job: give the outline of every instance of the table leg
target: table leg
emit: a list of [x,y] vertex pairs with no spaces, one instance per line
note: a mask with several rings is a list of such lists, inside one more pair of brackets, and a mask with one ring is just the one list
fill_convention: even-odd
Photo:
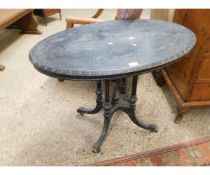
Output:
[[82,115],[86,113],[87,114],[94,114],[98,112],[103,108],[103,104],[102,95],[103,93],[101,85],[101,81],[99,81],[97,82],[96,97],[97,95],[96,103],[96,107],[93,109],[89,109],[82,107],[81,107],[76,111]]
[[126,92],[127,83],[126,82],[126,78],[122,78],[121,80],[120,78],[120,85],[119,90],[121,94],[125,94]]
[[20,27],[22,29],[21,33],[26,34],[39,34],[43,33],[39,31],[37,27],[38,27],[38,22],[34,15],[33,16],[33,12],[30,12],[30,13],[24,16],[24,17],[17,21],[17,23]]
[[[138,76],[133,76],[132,87],[131,93],[130,97],[126,96],[125,92],[123,89],[121,92],[120,88],[118,89],[116,84],[113,90],[112,97],[110,100],[110,88],[109,86],[110,80],[105,80],[105,98],[103,103],[102,96],[102,91],[101,82],[100,80],[97,84],[96,96],[97,94],[96,107],[92,110],[84,108],[80,108],[76,111],[78,112],[82,115],[85,113],[89,114],[93,114],[99,112],[103,107],[104,111],[104,120],[102,132],[99,138],[95,144],[94,145],[92,150],[95,154],[96,153],[100,152],[100,147],[102,144],[104,140],[107,135],[111,119],[114,113],[119,110],[124,111],[129,117],[133,122],[135,124],[140,127],[144,129],[150,130],[152,132],[157,132],[157,128],[155,125],[151,124],[146,124],[139,120],[135,113],[137,97],[136,96]],[[119,91],[119,95],[117,94]]]
[[47,23],[47,17],[45,15],[44,19],[45,23],[45,26],[49,25]]
[[103,129],[101,134],[99,138],[95,144],[94,145],[92,150],[95,154],[96,153],[100,152],[100,147],[106,136],[108,132],[108,130],[110,123],[113,113],[110,112],[112,111],[110,111],[112,107],[110,99],[109,90],[109,80],[105,80],[105,95],[104,112],[104,120]]
[[119,98],[118,94],[118,90],[119,90],[117,82],[116,83],[114,89],[113,89],[111,101],[112,105],[116,105],[118,102]]
[[137,98],[136,96],[136,92],[137,86],[138,76],[134,76],[133,78],[132,85],[132,90],[129,102],[130,103],[130,107],[127,109],[124,108],[123,111],[127,113],[127,114],[130,118],[136,125],[140,127],[151,131],[152,132],[156,132],[158,131],[156,126],[152,124],[146,124],[140,121],[136,116],[135,111]]
[[60,21],[61,20],[62,20],[61,10],[59,10]]

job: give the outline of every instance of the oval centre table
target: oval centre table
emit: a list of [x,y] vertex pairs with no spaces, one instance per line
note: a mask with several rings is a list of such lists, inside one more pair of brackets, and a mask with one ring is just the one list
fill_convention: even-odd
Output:
[[[97,113],[104,108],[104,124],[102,132],[98,140],[94,145],[92,151],[96,153],[100,151],[100,147],[107,134],[110,122],[114,112],[120,110],[125,112],[136,125],[142,128],[147,129],[153,132],[157,132],[157,127],[152,124],[145,124],[136,116],[135,111],[137,98],[136,95],[138,75],[158,69],[177,61],[190,52],[196,42],[195,34],[190,30],[185,27],[178,24],[159,20],[128,20],[110,21],[92,24],[76,27],[72,29],[60,32],[48,37],[37,44],[33,47],[29,54],[30,60],[36,69],[42,73],[55,78],[69,80],[93,80],[97,81],[97,86],[96,93],[97,97],[96,102],[96,107],[93,109],[80,108],[76,111],[83,115],[84,113],[91,114]],[[126,77],[133,77],[130,95],[126,94],[124,81]],[[116,84],[112,91],[112,95],[110,95],[110,80]],[[102,90],[102,79],[104,83],[105,94],[103,99]],[[121,82],[119,87],[117,82]]]

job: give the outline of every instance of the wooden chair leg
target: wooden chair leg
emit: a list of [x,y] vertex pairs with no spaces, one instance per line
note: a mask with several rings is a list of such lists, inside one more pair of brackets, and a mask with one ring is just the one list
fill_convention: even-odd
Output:
[[62,20],[62,18],[61,9],[59,12],[60,20]]
[[47,23],[47,17],[44,17],[45,26],[49,25]]
[[73,28],[74,26],[74,24],[73,23],[69,23],[68,21],[66,28],[67,29]]

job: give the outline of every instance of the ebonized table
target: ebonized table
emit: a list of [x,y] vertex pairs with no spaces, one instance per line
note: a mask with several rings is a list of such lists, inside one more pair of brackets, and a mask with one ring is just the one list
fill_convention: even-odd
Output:
[[[34,46],[30,52],[30,60],[36,69],[42,73],[59,79],[76,80],[93,80],[97,81],[97,86],[96,93],[97,97],[96,102],[96,107],[93,109],[78,108],[77,112],[82,113],[93,114],[98,112],[104,108],[104,126],[100,137],[93,147],[93,152],[99,152],[101,145],[107,134],[110,122],[114,112],[119,110],[124,111],[137,126],[149,130],[153,132],[157,132],[157,127],[152,124],[146,124],[139,120],[135,113],[136,103],[137,99],[136,95],[138,75],[166,66],[176,61],[188,53],[193,47],[196,41],[194,33],[185,27],[177,24],[159,20],[122,20],[118,21],[110,21],[81,26],[68,30],[63,31],[53,35],[43,40]],[[118,88],[117,83],[110,96],[110,81],[113,80],[122,80],[129,76],[133,77],[130,96],[126,94],[125,87]],[[103,99],[102,92],[102,79],[104,83],[105,94]]]

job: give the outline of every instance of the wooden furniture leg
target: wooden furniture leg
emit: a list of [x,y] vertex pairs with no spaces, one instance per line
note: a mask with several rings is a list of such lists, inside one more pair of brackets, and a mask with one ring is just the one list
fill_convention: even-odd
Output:
[[161,73],[161,70],[154,70],[152,73],[154,80],[155,78],[156,83],[159,87],[163,87],[165,84],[165,80]]
[[3,71],[5,68],[5,66],[1,65],[0,66],[0,71]]
[[184,114],[188,111],[184,109],[180,106],[177,106],[177,115],[175,119],[174,118],[174,122],[177,124],[180,124],[182,120],[184,115]]
[[66,25],[66,29],[69,29],[74,27],[74,24],[70,22],[69,21]]
[[32,10],[31,12],[26,15],[16,22],[17,25],[22,29],[21,33],[24,34],[40,34],[43,33],[39,31],[37,27],[38,26],[38,22],[34,15],[33,14]]
[[62,16],[61,11],[60,9],[59,12],[60,20],[62,20]]

